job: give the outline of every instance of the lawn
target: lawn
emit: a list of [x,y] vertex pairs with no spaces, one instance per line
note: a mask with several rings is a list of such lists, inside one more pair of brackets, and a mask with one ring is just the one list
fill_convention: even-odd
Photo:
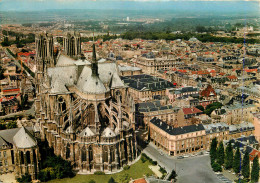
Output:
[[147,167],[152,164],[148,161],[147,161],[144,163],[140,160],[134,164],[130,166],[130,169],[121,171],[121,172],[115,174],[109,175],[77,175],[74,177],[73,178],[57,179],[47,182],[50,183],[87,183],[91,180],[93,180],[97,183],[107,183],[110,177],[113,177],[116,181],[120,183],[120,178],[126,174],[130,175],[128,176],[134,179],[141,178],[145,175],[147,174],[151,175],[154,173]]

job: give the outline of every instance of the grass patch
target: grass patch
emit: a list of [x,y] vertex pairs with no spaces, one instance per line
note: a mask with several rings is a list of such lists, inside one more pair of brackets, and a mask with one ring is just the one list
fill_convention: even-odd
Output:
[[153,175],[152,169],[151,171],[148,166],[151,165],[153,165],[148,161],[142,163],[142,161],[140,160],[135,163],[136,164],[131,165],[129,169],[121,171],[121,172],[115,174],[109,175],[77,175],[74,177],[73,178],[57,179],[49,181],[48,183],[72,183],[70,182],[77,183],[87,183],[91,180],[93,180],[97,183],[107,183],[112,176],[114,178],[116,182],[120,183],[124,175],[128,175],[129,177],[134,179],[141,178],[145,175]]

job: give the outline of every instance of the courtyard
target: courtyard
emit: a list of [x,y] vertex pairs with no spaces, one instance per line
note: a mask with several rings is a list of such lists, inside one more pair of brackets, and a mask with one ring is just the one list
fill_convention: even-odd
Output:
[[70,182],[77,183],[87,183],[91,180],[93,180],[97,183],[107,183],[111,176],[112,177],[117,181],[115,182],[122,182],[122,178],[123,180],[126,176],[127,177],[134,179],[141,178],[145,176],[146,175],[153,175],[153,173],[151,169],[148,167],[152,165],[149,161],[147,161],[144,163],[143,164],[141,160],[138,160],[135,164],[131,165],[129,169],[128,170],[124,170],[118,173],[113,174],[109,175],[93,175],[95,174],[89,175],[81,175],[77,174],[74,178],[56,179],[48,182],[51,183],[72,183]]

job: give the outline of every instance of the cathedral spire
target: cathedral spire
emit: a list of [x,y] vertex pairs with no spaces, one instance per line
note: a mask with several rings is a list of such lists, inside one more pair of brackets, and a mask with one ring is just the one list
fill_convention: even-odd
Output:
[[96,57],[95,44],[93,44],[93,49],[92,62],[91,66],[92,72],[92,76],[98,76],[99,75],[98,72],[98,65]]
[[92,62],[96,62],[96,57],[95,44],[93,44],[92,48],[93,46],[93,49]]

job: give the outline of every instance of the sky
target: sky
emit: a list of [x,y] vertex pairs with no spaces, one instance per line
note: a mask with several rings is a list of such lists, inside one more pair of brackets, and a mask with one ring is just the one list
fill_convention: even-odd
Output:
[[[94,8],[101,9],[141,9],[154,9],[158,8],[165,9],[177,6],[185,6],[186,0],[0,0],[0,11],[25,11],[34,10],[36,11],[52,9],[96,9]],[[231,8],[249,8],[253,8],[260,11],[260,0],[204,0],[200,0],[200,5],[196,6],[196,2],[198,5],[198,0],[188,0],[190,1],[194,1],[194,3],[190,3],[186,6],[194,5],[194,8],[200,8],[201,5],[207,8],[207,6],[214,8],[215,5],[221,8],[221,5],[225,4]]]

